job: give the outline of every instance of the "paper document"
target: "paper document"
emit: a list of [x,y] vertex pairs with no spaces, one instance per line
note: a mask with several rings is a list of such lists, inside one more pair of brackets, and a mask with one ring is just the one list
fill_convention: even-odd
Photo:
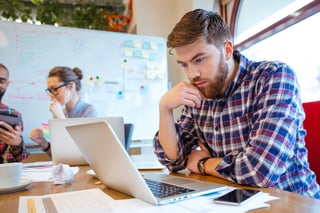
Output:
[[192,213],[197,212],[212,212],[235,213],[243,213],[253,209],[270,207],[266,202],[279,198],[271,196],[267,193],[263,193],[249,202],[241,206],[233,206],[214,204],[212,199],[222,194],[214,193],[206,196],[202,196],[166,205],[156,206],[135,198],[119,200],[114,200],[97,187],[96,189],[92,189],[54,194],[39,196],[21,196],[19,200],[19,213],[31,213],[35,212],[40,213],[48,212],[69,213],[82,213],[119,212],[141,213],[145,212],[147,213],[151,212],[155,213],[172,212]]
[[112,209],[110,207],[112,204],[113,199],[107,195],[101,190],[96,188],[97,189],[91,189],[78,191],[53,194],[41,196],[24,196],[20,197],[19,202],[19,213],[29,213],[33,212],[40,213],[50,212],[69,213],[75,212],[79,213],[84,212],[108,212]]
[[[44,161],[42,162],[36,162],[28,163],[24,163],[24,167],[22,175],[22,179],[29,179],[34,181],[35,182],[40,182],[53,181],[53,176],[52,178],[53,172],[53,171],[56,165],[53,165],[52,161]],[[79,167],[70,167],[74,175],[79,171]]]
[[131,158],[134,164],[137,169],[163,169],[166,167],[162,165],[161,165],[155,156],[156,155],[130,155]]

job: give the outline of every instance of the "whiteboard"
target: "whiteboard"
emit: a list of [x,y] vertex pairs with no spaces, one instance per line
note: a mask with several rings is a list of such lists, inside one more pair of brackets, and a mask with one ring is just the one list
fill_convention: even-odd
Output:
[[168,88],[167,56],[166,45],[164,38],[131,34],[52,26],[0,21],[0,62],[8,67],[10,74],[10,84],[2,102],[21,112],[24,123],[24,130],[23,135],[26,143],[33,143],[29,138],[30,131],[35,127],[47,129],[46,125],[52,116],[49,110],[49,97],[45,92],[47,85],[47,75],[50,69],[57,66],[79,67],[83,72],[81,95],[85,100],[96,106],[101,117],[106,116],[123,116],[125,122],[134,124],[133,140],[151,140],[158,128],[159,120],[158,106],[160,97]]

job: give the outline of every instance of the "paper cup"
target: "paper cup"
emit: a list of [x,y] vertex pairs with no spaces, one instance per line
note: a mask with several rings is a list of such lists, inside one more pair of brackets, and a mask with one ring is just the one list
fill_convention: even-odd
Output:
[[0,188],[5,188],[19,185],[21,179],[23,168],[23,163],[19,163],[10,163],[0,164]]

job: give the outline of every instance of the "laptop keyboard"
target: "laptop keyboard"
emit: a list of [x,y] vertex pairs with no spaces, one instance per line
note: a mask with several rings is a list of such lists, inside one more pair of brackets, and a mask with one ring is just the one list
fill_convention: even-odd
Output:
[[195,191],[192,189],[181,187],[174,185],[169,184],[158,181],[147,179],[145,179],[146,182],[150,189],[156,197],[163,198],[170,196],[172,196],[185,193]]

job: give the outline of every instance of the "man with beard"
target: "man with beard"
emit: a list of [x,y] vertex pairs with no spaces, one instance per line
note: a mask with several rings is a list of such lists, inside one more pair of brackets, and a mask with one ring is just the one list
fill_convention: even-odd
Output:
[[[162,96],[159,103],[160,119],[159,130],[156,134],[154,140],[155,153],[161,163],[174,172],[184,169],[204,175],[210,175],[229,180],[235,183],[260,187],[272,187],[294,192],[306,196],[314,198],[320,198],[320,190],[316,180],[315,174],[309,167],[304,139],[306,132],[303,128],[303,121],[305,116],[302,106],[299,87],[295,72],[287,65],[280,62],[257,62],[249,60],[238,51],[233,49],[233,43],[228,26],[223,21],[219,15],[213,12],[200,9],[196,9],[184,15],[169,34],[167,44],[171,53],[175,52],[177,60],[190,82],[181,82],[172,88]],[[173,110],[179,107],[183,107],[177,122],[174,121]]]
[[2,103],[2,98],[9,84],[9,72],[6,66],[0,63],[0,113],[2,114],[13,115],[18,116],[19,120],[18,125],[13,127],[5,122],[0,120],[0,164],[4,163],[17,162],[21,161],[29,156],[26,150],[23,141],[22,133],[23,129],[23,123],[21,115],[17,110],[13,109]]

